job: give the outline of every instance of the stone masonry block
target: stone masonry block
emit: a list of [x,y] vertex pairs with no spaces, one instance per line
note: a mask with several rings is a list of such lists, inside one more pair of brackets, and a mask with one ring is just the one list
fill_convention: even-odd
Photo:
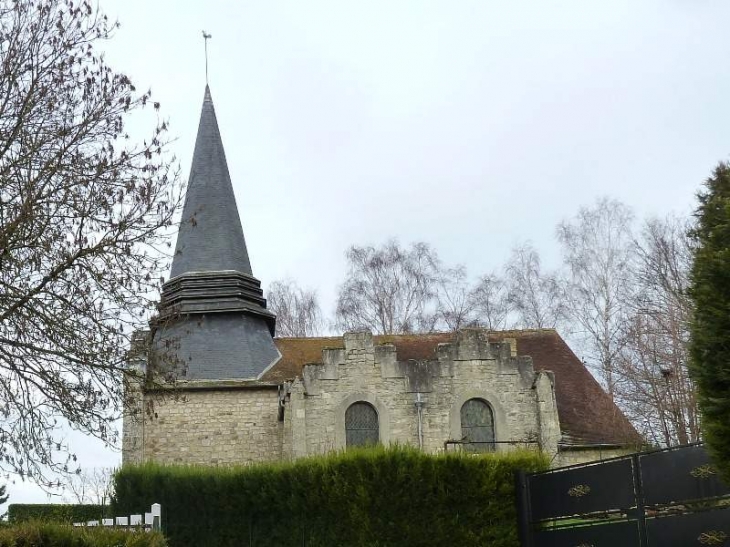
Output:
[[324,365],[331,365],[335,366],[343,364],[346,362],[346,350],[342,348],[325,348],[322,352],[322,361]]
[[403,378],[403,373],[398,365],[395,345],[390,344],[386,344],[384,345],[376,346],[374,349],[374,360],[375,364],[380,366],[381,374],[381,378]]
[[348,354],[353,351],[361,350],[369,353],[373,353],[373,340],[372,333],[368,331],[363,331],[361,332],[349,332],[344,334],[344,339],[345,349]]
[[426,393],[433,391],[434,387],[434,383],[433,379],[440,376],[440,363],[437,361],[422,361],[410,360],[399,364],[405,378],[405,390],[408,394],[417,392]]
[[488,331],[481,329],[469,328],[458,331],[455,344],[456,353],[454,360],[464,361],[465,360],[479,360],[492,358],[492,354],[490,350],[490,343],[488,339]]

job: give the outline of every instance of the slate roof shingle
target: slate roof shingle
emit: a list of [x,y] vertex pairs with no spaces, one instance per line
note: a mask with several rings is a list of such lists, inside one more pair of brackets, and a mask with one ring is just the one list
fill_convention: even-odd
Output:
[[236,271],[253,276],[240,219],[210,90],[206,84],[204,98],[183,210],[171,270],[171,278],[189,272],[216,271]]
[[154,336],[154,344],[165,351],[171,351],[178,360],[186,380],[255,380],[280,355],[273,341],[275,316],[267,310],[259,282],[253,275],[210,90],[206,85],[186,195],[171,268],[171,278],[163,286],[159,319]]

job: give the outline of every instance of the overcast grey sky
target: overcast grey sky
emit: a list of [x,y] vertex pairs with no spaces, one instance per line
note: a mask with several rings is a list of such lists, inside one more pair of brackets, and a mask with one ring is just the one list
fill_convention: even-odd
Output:
[[[639,216],[691,212],[696,191],[718,161],[730,158],[730,4],[727,0],[493,1],[277,1],[101,0],[102,8],[123,25],[107,49],[112,66],[129,74],[139,87],[151,87],[178,140],[173,145],[187,178],[205,83],[202,30],[209,32],[210,83],[254,272],[264,284],[286,276],[317,290],[328,314],[345,271],[344,251],[349,244],[379,244],[394,236],[406,243],[422,240],[432,244],[447,263],[466,265],[473,276],[501,267],[513,245],[530,239],[549,263],[557,263],[555,224],[606,194],[634,207]],[[86,466],[115,465],[120,455],[86,442],[75,441]],[[43,501],[46,497],[27,485],[10,485],[11,502]]]

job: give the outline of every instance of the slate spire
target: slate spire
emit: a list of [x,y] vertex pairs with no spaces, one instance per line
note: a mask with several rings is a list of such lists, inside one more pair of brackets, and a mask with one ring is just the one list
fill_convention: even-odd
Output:
[[251,267],[221,138],[210,90],[207,84],[200,119],[185,202],[171,272],[171,278],[189,272],[220,271],[230,270],[252,275]]
[[206,84],[205,93],[186,196],[169,280],[163,286],[158,318],[153,322],[155,352],[164,353],[163,348],[174,348],[174,358],[167,361],[176,369],[180,378],[191,380],[257,379],[281,357],[273,341],[275,317],[266,307],[260,281],[253,276],[210,91]]

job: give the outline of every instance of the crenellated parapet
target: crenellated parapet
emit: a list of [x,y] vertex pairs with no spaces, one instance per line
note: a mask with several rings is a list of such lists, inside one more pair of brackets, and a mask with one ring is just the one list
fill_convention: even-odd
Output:
[[459,331],[452,343],[438,343],[432,355],[417,359],[400,359],[396,345],[389,343],[374,345],[372,333],[365,331],[344,333],[344,348],[325,348],[322,352],[322,362],[306,366],[303,371],[305,385],[312,385],[312,380],[338,380],[338,365],[353,364],[370,365],[379,369],[380,376],[385,379],[404,379],[406,392],[429,392],[433,390],[434,379],[452,377],[459,374],[459,367],[477,364],[487,372],[519,376],[525,386],[531,386],[536,376],[530,356],[517,356],[514,340],[509,339],[497,342],[489,340],[489,332],[485,329],[470,328]]
[[503,450],[514,446],[539,447],[551,454],[556,452],[560,431],[554,389],[554,378],[550,372],[535,371],[531,356],[518,355],[515,340],[510,338],[492,339],[486,329],[469,328],[456,332],[449,342],[433,343],[425,353],[422,346],[410,347],[402,338],[396,343],[375,343],[373,335],[366,331],[345,333],[341,340],[332,339],[332,346],[322,349],[320,362],[303,366],[300,379],[291,386],[292,429],[306,430],[293,445],[293,457],[340,448],[346,444],[345,414],[348,407],[360,400],[376,410],[380,422],[380,440],[418,445],[433,453],[460,446],[468,429],[464,429],[462,410],[466,404],[486,404],[492,417],[495,450]]

